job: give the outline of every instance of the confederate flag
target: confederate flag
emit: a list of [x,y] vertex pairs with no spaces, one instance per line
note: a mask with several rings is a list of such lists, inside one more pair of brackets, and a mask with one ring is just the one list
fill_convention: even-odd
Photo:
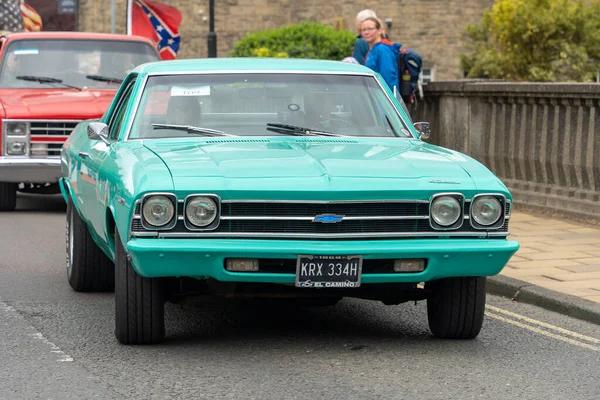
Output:
[[128,20],[127,33],[131,35],[137,35],[149,38],[155,42],[159,51],[162,60],[167,60],[175,59],[180,46],[179,25],[181,24],[182,16],[181,12],[176,8],[160,2],[148,0],[128,0]]

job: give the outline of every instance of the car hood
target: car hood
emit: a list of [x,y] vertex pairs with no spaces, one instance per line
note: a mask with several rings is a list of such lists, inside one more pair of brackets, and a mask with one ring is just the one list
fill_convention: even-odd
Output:
[[170,171],[176,188],[197,186],[200,179],[214,177],[233,185],[235,181],[243,181],[248,186],[253,181],[263,187],[292,182],[313,184],[319,186],[318,182],[328,182],[330,189],[334,181],[360,179],[364,184],[378,182],[380,187],[389,184],[391,179],[396,187],[409,180],[427,182],[431,185],[440,183],[456,188],[459,184],[461,189],[474,188],[474,183],[465,166],[472,161],[455,152],[422,143],[416,140],[396,139],[382,139],[260,138],[254,139],[213,138],[193,140],[146,140],[143,145],[161,158]]
[[0,89],[0,98],[3,108],[3,118],[20,119],[66,119],[83,120],[101,117],[107,109],[115,94],[116,90],[84,90],[80,91],[73,89],[64,90],[60,89],[33,90],[29,89]]

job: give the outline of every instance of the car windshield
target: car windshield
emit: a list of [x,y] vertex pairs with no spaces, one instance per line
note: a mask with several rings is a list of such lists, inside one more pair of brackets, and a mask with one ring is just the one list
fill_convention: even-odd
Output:
[[[317,73],[238,73],[159,75],[149,77],[144,89],[128,139],[176,137],[186,137],[199,131],[210,129],[237,136],[284,136],[297,135],[392,137],[412,137],[391,101],[373,76]],[[194,131],[185,127],[199,128]]]
[[127,73],[137,66],[144,63],[159,60],[156,52],[149,44],[141,42],[93,39],[86,40],[74,39],[41,39],[39,40],[20,40],[10,43],[5,51],[0,70],[0,88],[61,88],[71,86],[82,88],[105,89],[115,90]]

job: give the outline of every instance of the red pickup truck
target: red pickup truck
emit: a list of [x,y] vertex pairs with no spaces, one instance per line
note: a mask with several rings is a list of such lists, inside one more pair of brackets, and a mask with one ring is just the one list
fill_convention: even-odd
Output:
[[60,158],[61,147],[75,126],[82,120],[98,118],[102,116],[112,100],[122,80],[130,70],[143,63],[161,60],[152,41],[142,37],[125,35],[73,32],[26,32],[5,34],[0,37],[0,211],[10,211],[15,209],[17,190],[43,193],[57,192],[57,182],[61,175]]

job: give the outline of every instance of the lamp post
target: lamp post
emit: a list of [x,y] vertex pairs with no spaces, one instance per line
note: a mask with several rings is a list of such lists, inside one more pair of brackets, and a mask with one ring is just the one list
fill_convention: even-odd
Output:
[[209,0],[209,30],[207,38],[208,58],[217,58],[217,37],[214,31],[214,0]]

